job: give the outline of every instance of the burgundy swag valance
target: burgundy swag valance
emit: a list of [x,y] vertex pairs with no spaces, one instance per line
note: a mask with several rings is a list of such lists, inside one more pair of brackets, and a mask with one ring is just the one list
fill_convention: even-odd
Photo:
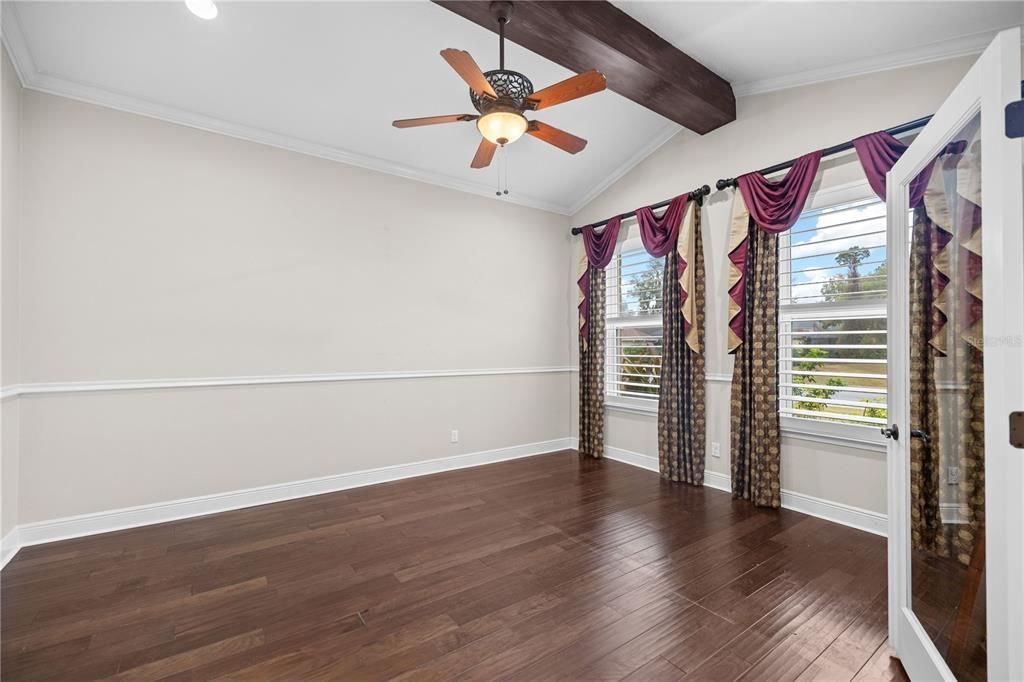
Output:
[[[751,217],[759,229],[775,233],[787,230],[797,221],[802,212],[819,166],[822,153],[818,151],[801,157],[783,180],[773,183],[756,172],[737,177],[739,192],[735,199],[729,251],[730,268],[729,353],[734,352],[742,342],[744,318],[748,222]],[[908,146],[889,133],[882,131],[855,138],[853,144],[870,186],[877,196],[884,201],[886,197],[886,175],[906,150]],[[910,185],[910,205],[915,208],[923,206],[934,165],[929,163]],[[963,150],[952,146],[943,153],[959,153]]]
[[769,180],[759,173],[749,173],[738,177],[737,182],[748,209],[758,228],[768,232],[777,233],[787,230],[797,221],[802,212],[818,169],[822,155],[821,150],[806,155],[797,160],[783,179],[776,181]]
[[[685,193],[672,199],[660,217],[656,216],[652,207],[642,207],[635,211],[642,242],[646,251],[656,258],[664,257],[673,250],[677,250],[679,259],[678,267],[679,271],[680,301],[684,314],[683,325],[684,335],[689,339],[693,315],[685,314],[691,309],[686,304],[692,287],[686,285],[692,278],[689,252],[681,247],[680,232],[688,205],[689,195]],[[597,233],[593,225],[582,228],[586,259],[581,265],[581,273],[578,282],[580,292],[579,313],[581,334],[585,335],[588,329],[589,305],[586,296],[591,267],[603,269],[610,263],[619,235],[622,217],[616,217],[609,220],[602,233]],[[688,247],[693,240],[691,235],[684,242]]]
[[802,213],[822,157],[821,150],[807,154],[797,160],[785,177],[777,181],[772,181],[757,173],[748,173],[737,178],[738,192],[734,199],[733,215],[730,230],[729,258],[730,264],[729,291],[729,338],[728,349],[731,354],[742,344],[745,315],[746,272],[749,235],[749,225],[751,218],[757,228],[769,233],[779,233],[789,229],[796,223]]
[[[880,131],[854,139],[853,144],[870,186],[879,198],[885,202],[886,196],[886,175],[907,149],[907,145],[885,131]],[[933,164],[929,164],[910,185],[910,206],[915,209],[923,204],[924,194],[932,173]]]
[[587,296],[589,289],[591,268],[603,269],[610,263],[617,242],[621,224],[621,217],[616,217],[609,220],[602,232],[597,233],[593,225],[589,225],[583,228],[582,234],[586,257],[586,262],[581,268],[582,272],[577,280],[580,298],[578,307],[579,317],[580,335],[585,338],[588,332],[589,316],[589,302]]
[[[931,249],[934,263],[932,289],[935,300],[931,317],[932,325],[930,344],[941,355],[946,355],[944,328],[948,319],[946,311],[950,294],[945,291],[951,277],[948,271],[950,262],[949,245],[953,238],[953,220],[948,209],[945,188],[941,176],[932,177],[937,163],[957,168],[958,185],[960,177],[969,177],[974,170],[970,157],[964,164],[967,141],[957,140],[947,145],[933,162],[928,164],[911,183],[909,200],[912,208],[926,210],[926,225],[933,225]],[[870,185],[880,199],[886,200],[886,175],[907,149],[907,145],[883,131],[856,138],[853,143]],[[980,230],[980,208],[954,192],[960,207],[960,224],[963,225],[966,254],[962,257],[969,282],[979,282],[976,286],[968,285],[963,295],[966,301],[964,321],[965,329],[971,330],[981,319],[980,278],[980,248],[970,237]],[[979,335],[969,331],[965,338],[974,339]],[[958,169],[962,162],[965,168],[962,172]]]
[[636,214],[642,241],[647,252],[654,257],[659,258],[664,257],[675,250],[677,254],[677,263],[680,309],[682,313],[682,323],[683,337],[695,352],[700,352],[698,340],[691,332],[693,322],[696,318],[692,304],[688,302],[693,284],[692,261],[694,257],[691,247],[694,240],[692,233],[694,226],[688,223],[686,237],[681,241],[681,227],[687,208],[689,197],[688,192],[673,198],[660,218],[656,217],[650,206],[637,209]]
[[603,231],[598,233],[592,225],[584,227],[582,233],[584,245],[590,266],[602,269],[610,263],[618,238],[621,222],[620,216],[609,219]]
[[636,212],[636,216],[643,244],[647,252],[654,257],[663,257],[676,247],[681,223],[685,212],[688,200],[688,194],[682,194],[673,198],[661,218],[656,218],[652,209],[648,207],[639,208]]

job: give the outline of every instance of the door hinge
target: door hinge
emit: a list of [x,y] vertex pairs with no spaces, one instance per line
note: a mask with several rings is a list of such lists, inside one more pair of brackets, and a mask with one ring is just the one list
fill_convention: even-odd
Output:
[[1024,449],[1024,411],[1014,411],[1009,414],[1009,440],[1011,445],[1016,448]]
[[1013,139],[1024,137],[1024,82],[1022,82],[1021,89],[1021,93],[1022,99],[1008,104],[1005,109],[1005,133],[1008,138]]
[[1007,105],[1005,109],[1005,120],[1006,136],[1011,139],[1024,137],[1024,100],[1018,100]]

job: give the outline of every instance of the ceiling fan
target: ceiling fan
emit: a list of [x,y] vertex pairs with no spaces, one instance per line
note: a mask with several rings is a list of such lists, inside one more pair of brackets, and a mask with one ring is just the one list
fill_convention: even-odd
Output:
[[451,48],[442,50],[440,54],[469,86],[471,101],[478,114],[460,114],[396,120],[392,123],[397,129],[463,121],[476,121],[477,129],[483,137],[471,164],[471,168],[484,168],[490,164],[497,148],[516,141],[525,133],[572,154],[583,151],[588,141],[539,121],[527,119],[523,114],[528,110],[539,110],[602,91],[606,86],[605,76],[595,70],[587,71],[535,92],[531,81],[523,74],[504,68],[504,41],[505,26],[511,18],[513,6],[511,2],[492,2],[489,8],[499,24],[499,69],[483,72],[468,52]]

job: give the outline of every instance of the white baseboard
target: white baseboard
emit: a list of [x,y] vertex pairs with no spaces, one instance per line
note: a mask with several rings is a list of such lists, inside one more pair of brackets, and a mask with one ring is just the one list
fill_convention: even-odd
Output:
[[13,557],[21,547],[19,536],[19,530],[16,526],[5,536],[0,541],[0,569],[2,569]]
[[967,523],[959,503],[940,503],[939,507],[942,523],[947,525],[951,524],[958,525]]
[[441,458],[228,492],[19,525],[3,542],[4,563],[9,559],[8,539],[12,537],[10,556],[22,547],[205,515],[414,477],[537,455],[574,448],[575,439],[567,437],[557,439]]
[[605,456],[610,459],[658,473],[660,471],[658,458],[653,456],[638,453],[628,450],[606,446],[605,449]]
[[[789,490],[781,490],[781,507],[885,537],[888,529],[887,515]],[[605,454],[607,458],[655,472],[659,472],[659,461],[657,457],[623,449],[605,446]],[[705,470],[705,486],[731,493],[731,477],[726,474]]]
[[726,492],[732,493],[731,480],[729,475],[723,474],[705,469],[705,486]]
[[[392,481],[542,454],[561,450],[577,448],[578,438],[567,437],[545,441],[454,456],[241,490],[19,525],[4,537],[0,549],[0,569],[4,566],[21,547],[155,524]],[[782,490],[782,507],[884,536],[887,529],[886,515],[790,491]],[[607,446],[605,454],[608,458],[654,472],[659,470],[658,457]],[[731,488],[729,475],[705,471],[705,486],[730,492]]]

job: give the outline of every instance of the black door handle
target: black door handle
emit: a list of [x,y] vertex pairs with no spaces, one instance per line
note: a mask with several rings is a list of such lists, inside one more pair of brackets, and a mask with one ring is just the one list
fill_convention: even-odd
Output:
[[899,430],[897,425],[894,424],[890,427],[884,427],[880,429],[881,433],[885,438],[895,440],[899,440]]

